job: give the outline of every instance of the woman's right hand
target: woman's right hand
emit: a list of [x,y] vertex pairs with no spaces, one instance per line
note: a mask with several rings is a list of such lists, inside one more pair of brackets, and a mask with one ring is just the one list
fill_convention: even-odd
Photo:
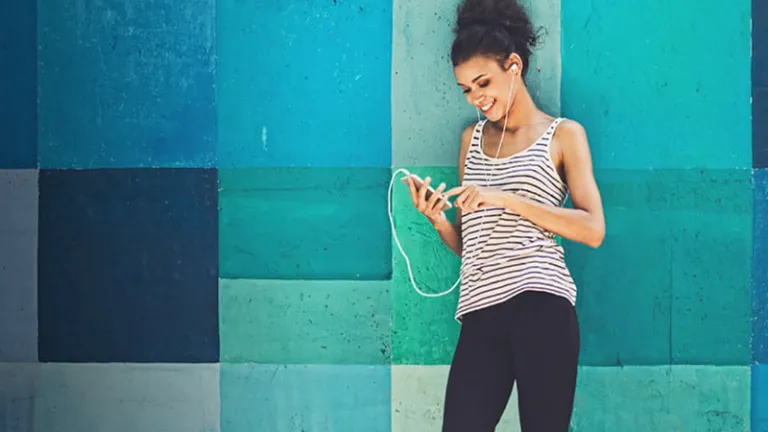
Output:
[[439,186],[429,200],[426,199],[426,193],[431,181],[431,177],[426,177],[422,186],[418,189],[412,178],[408,177],[408,184],[413,204],[419,212],[423,214],[428,219],[432,225],[436,225],[440,222],[446,221],[447,219],[442,208],[443,204],[438,199],[442,193],[446,186],[444,183]]

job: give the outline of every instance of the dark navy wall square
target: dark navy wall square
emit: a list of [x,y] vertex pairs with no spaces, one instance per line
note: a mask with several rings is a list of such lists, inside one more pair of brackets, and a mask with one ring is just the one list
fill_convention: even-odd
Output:
[[9,1],[3,2],[0,17],[0,168],[37,168],[37,126],[36,115],[37,111],[36,86],[36,1]]
[[218,362],[218,240],[217,173],[209,169],[105,169],[101,170],[42,170],[40,174],[38,294],[39,324],[39,357],[41,362]]
[[752,102],[753,118],[753,166],[762,169],[768,168],[768,84],[761,86],[753,85],[753,98]]
[[752,103],[753,111],[753,167],[768,168],[768,3],[764,0],[753,0],[752,21],[752,73],[753,99]]
[[215,78],[215,0],[193,0],[181,2],[170,0],[101,0],[96,7],[76,0],[42,1],[38,14],[39,98],[39,125],[38,134],[40,166],[46,168],[215,167],[216,140]]

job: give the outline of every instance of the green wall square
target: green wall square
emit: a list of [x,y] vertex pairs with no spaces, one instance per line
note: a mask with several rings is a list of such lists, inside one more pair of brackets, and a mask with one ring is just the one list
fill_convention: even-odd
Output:
[[346,281],[310,281],[246,280],[219,280],[220,312],[221,361],[229,363],[247,362],[286,364],[388,364],[390,359],[390,282]]

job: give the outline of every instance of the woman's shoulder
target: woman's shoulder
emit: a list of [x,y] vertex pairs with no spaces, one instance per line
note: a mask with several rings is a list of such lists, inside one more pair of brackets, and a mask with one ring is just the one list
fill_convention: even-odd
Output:
[[553,135],[553,141],[556,141],[564,146],[577,145],[582,142],[586,142],[586,130],[578,121],[563,117],[559,117],[560,121]]
[[485,120],[481,120],[472,122],[465,127],[462,131],[460,140],[462,148],[469,147],[471,141],[477,129],[482,126]]
[[459,160],[458,162],[460,167],[463,167],[468,152],[471,145],[472,139],[474,135],[477,128],[481,125],[483,121],[472,122],[463,129],[460,140]]
[[472,121],[463,129],[461,134],[462,140],[466,139],[470,139],[473,135],[476,129],[482,126],[487,120],[483,119],[483,120]]
[[552,138],[552,158],[557,166],[564,162],[570,165],[574,165],[591,164],[590,146],[584,126],[577,121],[570,119],[562,119]]

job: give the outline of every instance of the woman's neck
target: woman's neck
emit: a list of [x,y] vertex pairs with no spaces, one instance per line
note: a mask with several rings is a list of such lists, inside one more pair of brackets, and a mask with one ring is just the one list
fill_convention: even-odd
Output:
[[521,80],[520,89],[517,93],[508,115],[503,117],[493,124],[500,130],[504,128],[504,119],[507,118],[506,125],[506,130],[512,132],[523,126],[538,122],[538,117],[542,114],[536,105],[526,87]]

